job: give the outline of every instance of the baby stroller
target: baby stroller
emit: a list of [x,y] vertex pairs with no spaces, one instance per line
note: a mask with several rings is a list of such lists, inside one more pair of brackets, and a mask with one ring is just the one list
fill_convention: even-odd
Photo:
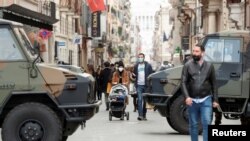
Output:
[[117,85],[112,86],[109,96],[110,106],[109,116],[109,120],[112,121],[112,116],[117,117],[115,118],[119,118],[123,121],[125,116],[128,121],[129,119],[129,112],[125,112],[126,107],[126,103],[128,100],[128,96],[127,98],[128,92],[128,88],[121,84],[117,84]]

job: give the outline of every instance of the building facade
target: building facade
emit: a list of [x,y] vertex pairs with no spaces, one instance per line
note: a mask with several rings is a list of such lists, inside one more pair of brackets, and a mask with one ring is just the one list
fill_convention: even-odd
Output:
[[[180,55],[180,61],[181,61],[183,53],[190,53],[192,48],[198,41],[200,39],[207,34],[221,31],[226,30],[249,30],[250,26],[250,0],[186,0],[182,1],[178,0],[169,0],[172,6],[172,9],[170,15],[170,19],[174,22],[173,26],[171,39],[172,41],[171,45],[179,42],[181,47],[182,51]],[[179,29],[179,33],[174,30]]]
[[168,61],[170,62],[173,60],[172,57],[174,53],[174,51],[173,46],[170,46],[170,40],[172,25],[170,22],[169,17],[170,8],[171,8],[169,4],[164,3],[162,4],[161,4],[160,8],[155,14],[155,18],[154,16],[155,22],[155,26],[153,40],[153,47],[154,57],[153,59],[157,62],[162,64],[164,61]]
[[[27,33],[32,32],[32,38],[38,37],[42,29],[42,34],[50,35],[41,39],[41,44],[44,46],[41,52],[44,62],[49,63],[65,63],[80,66],[86,68],[88,64],[92,64],[95,66],[101,65],[105,61],[114,62],[121,59],[128,63],[130,62],[131,34],[131,13],[130,11],[131,5],[130,1],[124,0],[104,0],[105,4],[106,10],[92,13],[89,8],[87,1],[79,0],[46,0],[42,1],[38,0],[0,0],[0,6],[7,6],[13,4],[21,6],[30,10],[38,12],[42,14],[50,16],[50,3],[54,3],[55,7],[55,19],[59,20],[53,25],[51,31],[46,31],[41,27],[34,27],[26,26]],[[98,31],[98,35],[92,33]]]
[[130,62],[131,64],[135,64],[137,60],[135,59],[137,59],[137,55],[141,52],[142,52],[141,47],[141,41],[140,28],[138,23],[136,19],[134,17],[131,22],[131,40],[130,38],[131,43],[130,52],[129,50],[130,58]]
[[131,27],[131,15],[130,8],[131,10],[131,5],[130,1],[126,0],[118,0],[120,1],[114,0],[108,0],[107,7],[108,7],[107,12],[107,49],[106,47],[108,61],[109,60],[113,63],[119,60],[124,60],[124,62],[128,64],[129,62],[130,56],[129,52],[131,45],[130,35]]

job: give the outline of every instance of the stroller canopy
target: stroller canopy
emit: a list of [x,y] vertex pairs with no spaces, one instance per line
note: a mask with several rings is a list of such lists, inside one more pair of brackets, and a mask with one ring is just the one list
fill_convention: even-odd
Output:
[[110,96],[115,95],[119,95],[123,94],[124,95],[128,95],[128,91],[127,87],[121,84],[117,84],[117,85],[112,86],[110,93]]

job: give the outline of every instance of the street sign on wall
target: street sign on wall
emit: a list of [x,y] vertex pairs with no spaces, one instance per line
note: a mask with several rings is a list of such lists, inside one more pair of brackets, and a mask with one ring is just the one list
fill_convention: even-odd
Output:
[[100,31],[101,27],[101,20],[100,16],[101,12],[94,12],[93,14],[92,12],[91,21],[91,36],[94,37],[100,37],[101,35],[101,29]]
[[65,42],[62,42],[58,41],[57,44],[57,46],[65,46],[66,45]]
[[77,44],[78,45],[82,43],[81,40],[82,40],[82,36],[77,34],[73,37],[73,44]]

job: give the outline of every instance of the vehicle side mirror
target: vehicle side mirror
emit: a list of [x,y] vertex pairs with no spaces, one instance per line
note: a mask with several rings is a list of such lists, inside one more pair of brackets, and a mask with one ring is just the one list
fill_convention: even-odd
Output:
[[40,45],[35,39],[34,45],[34,49],[36,54],[39,54],[40,52]]
[[30,74],[31,79],[32,78],[36,78],[38,75],[38,73],[36,69],[35,68],[31,68],[29,72]]

